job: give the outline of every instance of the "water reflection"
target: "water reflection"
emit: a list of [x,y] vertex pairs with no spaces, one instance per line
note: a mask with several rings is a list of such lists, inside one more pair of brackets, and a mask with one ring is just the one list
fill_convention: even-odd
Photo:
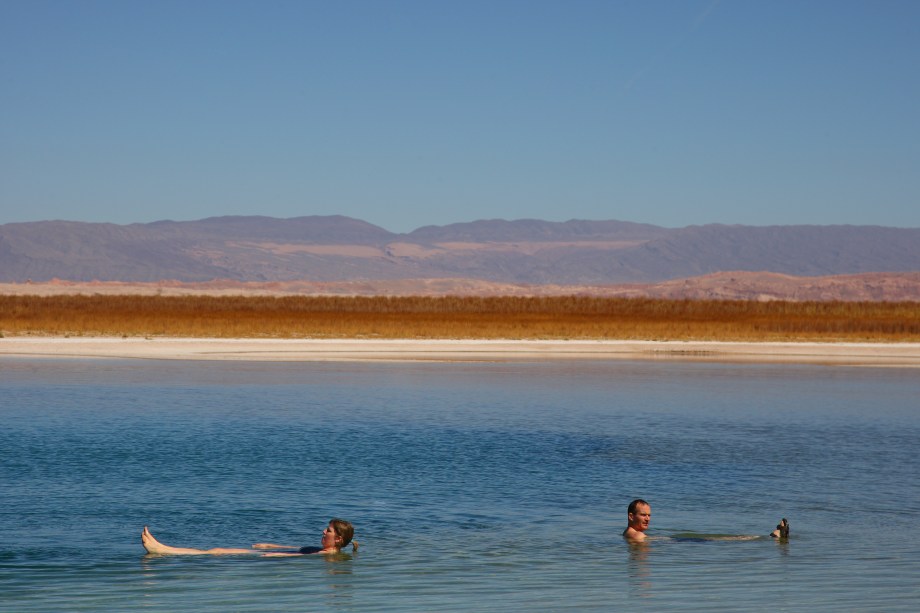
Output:
[[778,539],[774,539],[777,548],[782,556],[788,556],[790,552],[789,538],[780,538]]
[[350,579],[353,572],[353,562],[354,555],[349,553],[339,553],[341,554],[324,556],[326,566],[325,570],[326,584],[328,588],[325,592],[325,605],[331,608],[351,607],[353,600],[353,585]]
[[649,554],[652,546],[650,542],[626,542],[629,549],[629,554],[627,562],[627,572],[629,579],[630,594],[642,598],[647,598],[652,596],[652,574],[649,562]]

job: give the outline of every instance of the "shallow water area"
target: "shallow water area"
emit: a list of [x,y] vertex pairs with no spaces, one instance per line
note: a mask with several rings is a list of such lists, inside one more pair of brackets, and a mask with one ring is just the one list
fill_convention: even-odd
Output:
[[[920,380],[915,371],[816,366],[630,361],[495,363],[294,363],[4,358],[0,362],[0,610],[362,610],[553,610],[563,608],[646,610],[912,611],[920,597],[920,479],[915,472],[920,448]],[[354,521],[361,548],[356,554],[289,558],[145,556],[139,540],[144,524],[166,544],[190,547],[239,547],[262,541],[318,546],[322,528],[333,515]],[[621,540],[626,504],[637,496],[652,503],[652,541],[632,547]],[[766,537],[781,517],[789,518],[793,534],[787,542]]]

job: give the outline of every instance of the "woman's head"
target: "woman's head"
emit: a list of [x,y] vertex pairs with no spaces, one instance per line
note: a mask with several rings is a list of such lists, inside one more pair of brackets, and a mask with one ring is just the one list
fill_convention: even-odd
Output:
[[337,546],[344,547],[350,543],[354,535],[354,529],[351,523],[345,520],[334,518],[329,522],[329,526],[335,531]]
[[[354,534],[354,528],[350,522],[336,518],[332,518],[323,533],[322,545],[323,549],[338,549],[347,545],[352,541]],[[357,542],[353,542],[353,548],[357,550]]]

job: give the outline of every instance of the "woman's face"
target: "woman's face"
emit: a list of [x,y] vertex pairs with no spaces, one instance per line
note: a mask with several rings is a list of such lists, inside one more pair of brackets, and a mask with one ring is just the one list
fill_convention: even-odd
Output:
[[331,523],[324,529],[321,544],[323,549],[327,549],[334,548],[338,546],[337,540],[337,536],[333,527]]

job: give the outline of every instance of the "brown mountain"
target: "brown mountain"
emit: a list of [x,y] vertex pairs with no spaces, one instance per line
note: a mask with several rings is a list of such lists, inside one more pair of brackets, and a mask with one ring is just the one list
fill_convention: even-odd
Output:
[[920,271],[920,230],[869,226],[776,226],[764,227],[709,225],[675,229],[615,221],[487,220],[422,228],[399,235],[365,222],[341,216],[280,219],[265,217],[220,217],[187,222],[166,221],[126,225],[49,221],[0,225],[0,282],[48,281],[54,278],[75,281],[154,282],[168,279],[191,283],[222,279],[240,282],[370,282],[409,280],[466,279],[500,284],[559,285],[574,286],[661,282],[728,271],[764,271],[797,276],[851,275],[860,273]]

